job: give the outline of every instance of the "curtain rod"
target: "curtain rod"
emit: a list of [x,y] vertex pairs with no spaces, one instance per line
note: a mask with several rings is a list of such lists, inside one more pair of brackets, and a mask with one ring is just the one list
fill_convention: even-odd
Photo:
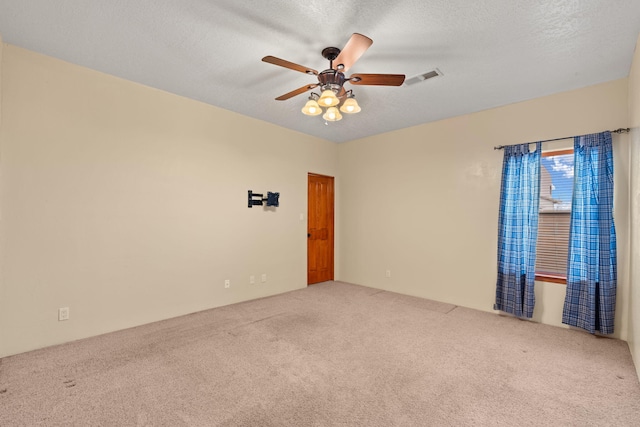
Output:
[[[530,142],[531,143],[556,141],[566,139],[574,138],[577,136],[569,136],[567,137],[557,138],[538,141]],[[609,132],[619,134],[624,133],[628,133],[630,130],[630,128],[619,128],[617,129]],[[511,145],[499,145],[501,146],[496,146],[495,145],[494,150],[500,150]],[[576,135],[579,136],[586,136],[584,135]],[[520,145],[518,144],[512,144],[515,145]]]

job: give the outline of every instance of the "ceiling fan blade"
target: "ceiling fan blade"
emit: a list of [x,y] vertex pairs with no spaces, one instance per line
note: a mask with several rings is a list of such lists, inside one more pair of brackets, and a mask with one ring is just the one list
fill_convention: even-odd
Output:
[[339,71],[345,72],[352,66],[373,43],[372,39],[358,33],[354,33],[340,53],[332,62],[337,66],[341,64],[345,67]]
[[405,75],[399,74],[354,74],[349,77],[349,83],[356,85],[373,85],[394,86],[398,86],[402,85],[405,79]]
[[290,62],[273,56],[265,56],[262,61],[297,71],[307,74],[318,75],[318,71],[311,68],[305,67],[301,65]]
[[310,84],[299,88],[295,90],[280,96],[276,98],[275,99],[280,101],[289,99],[290,98],[298,95],[313,89],[319,85],[317,84]]

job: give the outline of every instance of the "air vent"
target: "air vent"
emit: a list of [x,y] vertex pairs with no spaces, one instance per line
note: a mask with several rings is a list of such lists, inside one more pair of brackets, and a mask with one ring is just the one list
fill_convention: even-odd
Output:
[[436,68],[435,70],[429,71],[426,72],[405,80],[405,85],[411,85],[442,75],[442,72],[438,69]]

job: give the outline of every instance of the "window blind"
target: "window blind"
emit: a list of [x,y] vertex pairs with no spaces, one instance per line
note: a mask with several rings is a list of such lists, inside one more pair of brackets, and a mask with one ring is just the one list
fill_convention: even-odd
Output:
[[538,226],[538,235],[536,265],[536,272],[564,276],[566,276],[567,268],[568,248],[570,224],[570,212],[540,212]]

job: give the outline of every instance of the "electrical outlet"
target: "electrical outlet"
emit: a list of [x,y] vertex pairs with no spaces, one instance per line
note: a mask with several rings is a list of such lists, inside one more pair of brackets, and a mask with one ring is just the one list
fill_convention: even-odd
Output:
[[256,276],[252,275],[249,278],[249,283],[251,284],[255,284],[255,277]]
[[261,275],[261,282],[263,283],[267,282],[267,274],[265,273]]
[[391,277],[391,270],[387,269],[389,270],[386,270],[386,277],[389,278]]
[[225,288],[230,288],[230,286],[231,284],[229,279],[225,280],[224,284]]
[[58,320],[60,321],[69,320],[69,308],[67,307],[63,307],[58,309]]

